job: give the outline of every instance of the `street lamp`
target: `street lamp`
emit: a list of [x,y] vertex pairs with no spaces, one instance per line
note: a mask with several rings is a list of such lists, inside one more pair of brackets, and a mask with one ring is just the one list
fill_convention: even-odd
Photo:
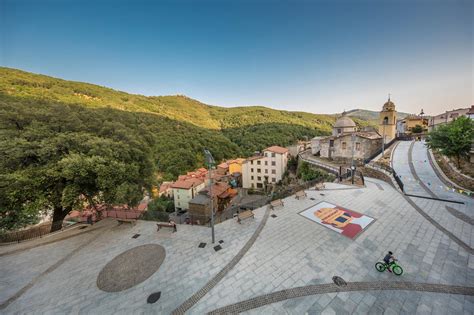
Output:
[[382,160],[384,157],[385,141],[385,127],[387,123],[387,121],[385,118],[383,121],[383,131],[382,152]]
[[355,169],[354,160],[354,153],[355,137],[355,133],[352,133],[351,137],[352,147],[352,153],[351,170],[351,174],[352,179],[351,181],[353,185],[354,183],[354,173]]
[[210,199],[211,219],[212,240],[213,245],[215,243],[214,224],[214,211],[213,207],[212,188],[212,179],[211,174],[212,166],[215,165],[215,161],[212,155],[208,149],[204,149],[205,159],[206,157],[206,163],[208,167],[209,181],[209,189]]

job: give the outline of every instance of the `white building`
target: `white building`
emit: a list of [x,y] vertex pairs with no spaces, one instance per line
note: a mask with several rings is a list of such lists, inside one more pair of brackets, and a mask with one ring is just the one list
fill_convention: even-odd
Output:
[[263,188],[267,184],[275,184],[282,179],[287,167],[288,157],[288,149],[277,146],[273,146],[264,150],[262,155],[251,157],[246,160],[242,163],[242,184],[243,188]]
[[179,180],[172,184],[171,186],[173,193],[175,208],[175,210],[185,210],[189,209],[189,201],[195,197],[199,191],[205,188],[205,183],[203,180],[195,178],[191,178],[193,179]]

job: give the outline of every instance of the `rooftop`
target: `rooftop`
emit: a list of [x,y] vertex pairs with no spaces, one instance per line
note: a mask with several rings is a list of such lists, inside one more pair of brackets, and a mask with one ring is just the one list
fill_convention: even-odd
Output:
[[268,151],[280,154],[283,154],[289,151],[288,149],[283,147],[277,146],[272,146],[270,147],[269,147],[263,150],[264,151]]

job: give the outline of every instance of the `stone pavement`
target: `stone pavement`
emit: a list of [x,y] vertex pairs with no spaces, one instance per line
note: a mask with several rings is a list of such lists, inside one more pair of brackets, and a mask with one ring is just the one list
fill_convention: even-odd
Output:
[[[332,285],[332,276],[341,276],[351,288],[357,281],[371,284],[360,291],[315,294],[295,298],[289,295],[279,302],[268,304],[250,304],[247,313],[305,314],[398,313],[472,314],[474,310],[474,298],[471,293],[474,282],[474,257],[466,251],[417,212],[398,191],[385,182],[369,178],[366,188],[354,188],[326,182],[327,191],[307,190],[307,199],[296,200],[293,196],[284,199],[285,205],[270,212],[277,217],[269,217],[251,247],[224,277],[188,310],[186,314],[202,314],[230,305],[286,289],[313,286],[316,291]],[[103,221],[109,227],[54,243],[0,257],[0,304],[4,302],[33,280],[34,284],[0,312],[7,314],[29,313],[72,314],[119,314],[150,313],[169,314],[202,288],[226,266],[249,241],[262,221],[266,208],[255,209],[255,219],[249,219],[238,225],[233,219],[216,225],[216,240],[223,240],[222,249],[216,252],[210,244],[210,229],[206,227],[179,225],[177,234],[162,228],[158,233],[153,222],[139,221],[136,226],[122,225],[116,226],[113,220]],[[158,271],[145,281],[127,290],[111,293],[103,292],[96,287],[97,277],[103,267],[115,257],[127,250],[143,244],[159,244],[166,249],[166,258]],[[297,214],[320,201],[327,201],[373,217],[375,221],[353,241]],[[437,220],[445,221],[446,227],[465,241],[474,239],[472,227],[467,228],[462,221],[446,212],[441,212],[444,202],[430,200],[421,207]],[[370,289],[382,285],[381,281],[452,285],[465,287],[463,294],[432,293],[423,291]],[[400,278],[386,272],[380,273],[375,270],[374,263],[382,259],[387,250],[393,250],[405,272]],[[155,304],[146,304],[147,296],[161,290],[161,297]],[[41,278],[36,277],[62,259],[66,259]],[[207,242],[206,248],[198,248],[199,242]],[[136,233],[141,234],[137,239],[131,238]]]

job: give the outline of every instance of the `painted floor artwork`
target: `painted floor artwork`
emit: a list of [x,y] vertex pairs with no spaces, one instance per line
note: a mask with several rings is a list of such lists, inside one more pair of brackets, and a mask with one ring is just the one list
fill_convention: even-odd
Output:
[[353,239],[372,223],[374,219],[370,217],[348,209],[326,202],[321,202],[299,213],[301,215],[313,221],[347,237]]

